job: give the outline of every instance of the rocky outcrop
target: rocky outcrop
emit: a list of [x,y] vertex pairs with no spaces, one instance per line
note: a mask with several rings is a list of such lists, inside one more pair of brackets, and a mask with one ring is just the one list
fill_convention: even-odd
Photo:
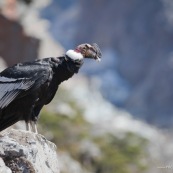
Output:
[[59,166],[57,158],[56,148],[55,144],[52,143],[45,139],[43,136],[29,132],[20,130],[11,130],[8,132],[6,132],[0,136],[0,172],[7,173],[11,173],[9,172],[16,173],[59,173]]

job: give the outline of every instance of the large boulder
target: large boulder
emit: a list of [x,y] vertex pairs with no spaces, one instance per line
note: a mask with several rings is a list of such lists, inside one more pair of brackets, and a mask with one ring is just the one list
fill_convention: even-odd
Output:
[[56,150],[56,146],[41,135],[32,133],[27,131],[19,130],[11,130],[8,132],[6,132],[0,136],[0,163],[2,171],[5,173],[15,172],[20,173],[59,173],[59,167]]

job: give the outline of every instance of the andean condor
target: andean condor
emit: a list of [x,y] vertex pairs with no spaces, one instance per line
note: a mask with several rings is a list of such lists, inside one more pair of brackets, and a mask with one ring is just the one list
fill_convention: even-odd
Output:
[[87,44],[82,44],[78,46],[73,50],[68,50],[64,56],[58,57],[53,57],[32,61],[34,62],[19,63],[11,67],[7,68],[0,73],[0,132],[18,121],[23,120],[26,122],[26,129],[31,131],[31,127],[34,132],[37,133],[36,123],[38,119],[40,111],[44,105],[50,103],[54,96],[57,90],[60,83],[68,79],[74,75],[74,73],[78,73],[79,68],[82,66],[84,58],[91,58],[96,60],[100,60],[101,56],[101,52],[97,44],[94,43],[93,45]]

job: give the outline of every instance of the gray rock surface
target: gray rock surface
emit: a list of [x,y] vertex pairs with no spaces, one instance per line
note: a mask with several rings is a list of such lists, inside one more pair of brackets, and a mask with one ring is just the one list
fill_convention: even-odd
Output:
[[0,173],[12,173],[11,169],[7,167],[1,157],[0,160]]
[[44,138],[43,136],[29,132],[20,130],[13,130],[13,129],[8,132],[6,132],[0,136],[0,172],[7,173],[13,172],[14,173],[59,173],[59,167],[56,150],[56,146],[52,143]]

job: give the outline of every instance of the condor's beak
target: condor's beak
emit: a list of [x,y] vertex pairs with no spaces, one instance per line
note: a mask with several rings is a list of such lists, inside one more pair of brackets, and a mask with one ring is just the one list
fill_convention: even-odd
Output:
[[95,58],[99,63],[101,60],[102,54],[100,49],[98,45],[95,43],[94,42],[93,47],[95,50],[96,54]]
[[91,45],[86,43],[87,44],[83,44],[77,47],[78,51],[79,49],[80,51],[86,59],[87,58],[88,58],[97,60],[98,62],[102,60],[101,59],[102,54],[100,49],[98,45],[95,43]]
[[88,47],[88,51],[86,51],[86,58],[92,58],[98,61],[99,63],[101,61],[101,57],[102,55],[101,51],[99,47],[95,42],[94,44],[93,44]]

